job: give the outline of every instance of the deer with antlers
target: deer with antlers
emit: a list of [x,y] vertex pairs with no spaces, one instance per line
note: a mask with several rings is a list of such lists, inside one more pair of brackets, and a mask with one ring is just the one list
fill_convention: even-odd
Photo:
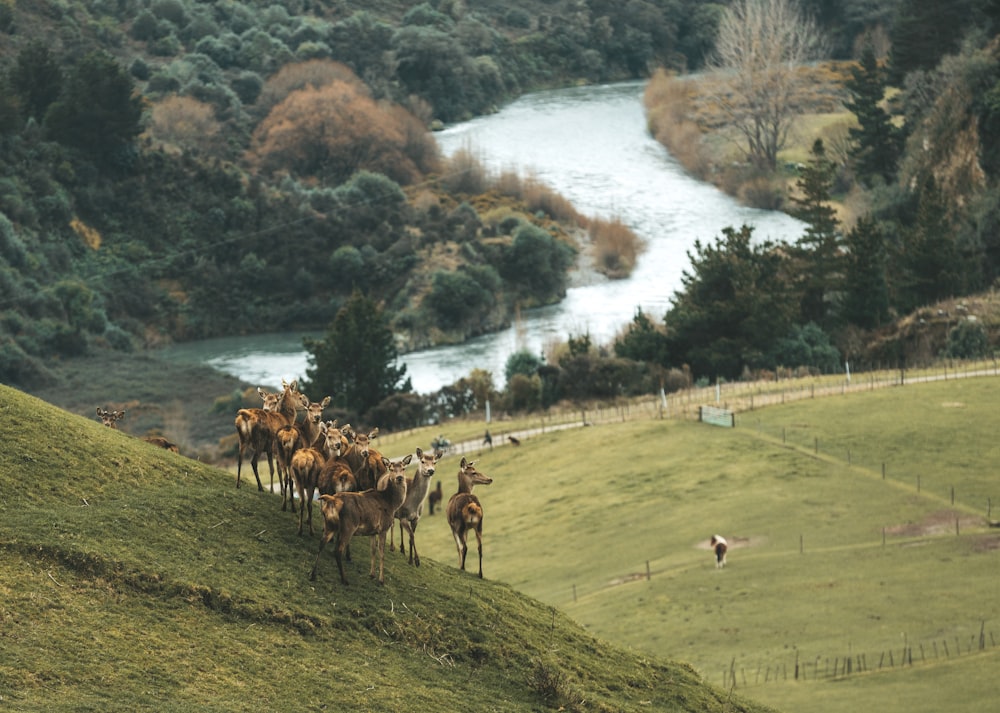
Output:
[[451,528],[458,552],[460,569],[465,570],[466,557],[468,548],[466,540],[469,531],[473,529],[477,538],[479,558],[479,577],[483,579],[482,562],[482,534],[483,508],[478,498],[472,492],[475,485],[490,485],[494,480],[477,470],[474,463],[462,457],[458,474],[458,492],[451,497],[446,508],[447,518]]

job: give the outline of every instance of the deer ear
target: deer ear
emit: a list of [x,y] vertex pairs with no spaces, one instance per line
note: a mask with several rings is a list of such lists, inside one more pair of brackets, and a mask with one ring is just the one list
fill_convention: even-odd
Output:
[[424,455],[422,449],[418,446],[416,449],[416,454],[418,458],[420,458]]
[[383,456],[382,457],[382,462],[387,468],[391,467],[391,463],[387,457]]
[[466,468],[468,464],[466,459],[463,455],[463,457],[461,461],[460,466],[462,469]]
[[329,404],[331,400],[331,396],[326,396],[320,403],[321,407],[325,409]]
[[412,460],[412,454],[407,454],[403,460],[402,459],[402,464],[405,466],[409,464]]

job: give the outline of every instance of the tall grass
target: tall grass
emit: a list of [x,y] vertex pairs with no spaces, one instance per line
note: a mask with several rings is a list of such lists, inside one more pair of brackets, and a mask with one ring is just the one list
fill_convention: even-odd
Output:
[[661,69],[657,71],[647,84],[644,97],[648,125],[651,133],[689,173],[700,179],[707,180],[712,172],[709,153],[704,150],[702,142],[702,130],[696,121],[690,117],[694,108],[692,102],[692,88],[690,83]]
[[630,275],[644,246],[640,238],[617,216],[609,220],[598,218],[591,219],[588,226],[588,232],[594,249],[596,266],[599,271],[612,278],[623,278]]

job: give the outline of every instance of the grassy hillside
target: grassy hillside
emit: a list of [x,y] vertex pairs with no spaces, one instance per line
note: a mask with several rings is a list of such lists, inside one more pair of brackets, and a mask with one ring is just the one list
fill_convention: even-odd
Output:
[[[527,597],[497,578],[501,553],[488,549],[486,581],[458,571],[452,563],[425,558],[419,570],[390,560],[384,588],[369,582],[363,543],[359,541],[348,588],[340,586],[331,552],[325,553],[316,583],[307,581],[319,538],[297,538],[291,514],[281,512],[276,499],[250,488],[236,489],[231,474],[164,451],[8,388],[0,387],[2,450],[0,454],[0,696],[7,710],[153,710],[244,711],[289,708],[349,711],[418,709],[495,711],[578,710],[760,711],[765,708],[703,683],[690,667],[614,646],[585,632],[554,607]],[[427,541],[444,535],[434,522],[425,527]]]
[[[735,430],[693,423],[655,420],[554,433],[482,456],[480,466],[496,480],[479,494],[485,507],[486,573],[559,609],[597,635],[652,655],[691,662],[710,682],[785,710],[822,712],[942,710],[989,711],[996,707],[992,671],[1000,657],[1000,602],[995,595],[1000,533],[986,524],[987,510],[996,521],[1000,487],[996,474],[995,406],[1000,395],[1000,379],[981,377],[803,401],[740,414]],[[442,519],[424,518],[419,535],[420,554],[448,562],[457,558]],[[717,531],[732,543],[727,569],[717,572],[707,544]],[[454,489],[453,465],[441,464],[446,495]],[[845,657],[851,660],[851,675],[843,676]]]

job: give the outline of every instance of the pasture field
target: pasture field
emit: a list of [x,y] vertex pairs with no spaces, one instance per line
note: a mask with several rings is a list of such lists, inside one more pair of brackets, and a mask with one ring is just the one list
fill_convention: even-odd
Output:
[[[784,710],[822,713],[931,710],[993,711],[999,706],[995,678],[1000,632],[1000,599],[997,595],[1000,531],[987,526],[987,510],[1000,504],[1000,450],[996,436],[1000,378],[983,377],[889,388],[773,406],[739,414],[734,430],[691,422],[652,419],[555,432],[479,456],[478,465],[495,483],[476,489],[485,507],[485,573],[564,611],[595,634],[638,651],[691,663],[712,683]],[[458,558],[443,517],[425,515],[416,534],[421,555],[454,566]],[[717,531],[730,541],[729,566],[717,571],[706,541]],[[454,491],[456,464],[444,459],[438,467],[446,498]]]

